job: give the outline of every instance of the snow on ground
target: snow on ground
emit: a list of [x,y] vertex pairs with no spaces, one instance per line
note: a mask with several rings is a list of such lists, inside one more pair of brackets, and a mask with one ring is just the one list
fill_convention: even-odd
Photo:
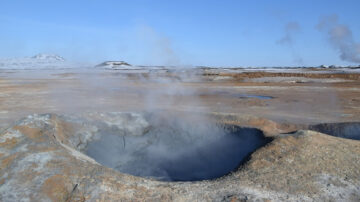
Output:
[[163,70],[168,69],[171,67],[159,66],[134,66],[124,61],[106,61],[94,67],[99,69],[116,70]]
[[[95,66],[95,68],[100,70],[133,71],[139,72],[146,71],[144,72],[155,71],[181,71],[185,72],[191,69],[202,69],[209,73],[226,72],[232,73],[253,72],[272,72],[276,73],[278,72],[305,73],[307,72],[311,73],[313,69],[322,70],[317,73],[360,73],[360,66],[355,66],[343,67],[339,66],[310,68],[304,67],[245,67],[241,68],[235,67],[216,67],[188,66],[149,66],[131,65],[123,61],[107,61]],[[76,69],[90,67],[94,67],[94,66],[81,64],[67,61],[62,57],[52,54],[38,54],[31,57],[16,58],[0,59],[0,70],[36,70],[40,69],[43,70],[48,69],[46,70]]]
[[51,54],[37,54],[39,55],[34,55],[36,56],[30,57],[33,59],[42,60],[55,61],[53,62],[60,61],[64,61],[66,60],[62,57],[57,55]]
[[205,70],[209,73],[217,73],[224,72],[233,73],[254,72],[260,72],[281,73],[314,73],[315,70],[317,74],[333,73],[360,73],[360,68],[356,67],[343,67],[331,68],[327,69],[318,67],[292,67],[288,68],[284,67],[271,67],[253,68],[255,67],[237,68],[220,67],[216,68],[208,68]]

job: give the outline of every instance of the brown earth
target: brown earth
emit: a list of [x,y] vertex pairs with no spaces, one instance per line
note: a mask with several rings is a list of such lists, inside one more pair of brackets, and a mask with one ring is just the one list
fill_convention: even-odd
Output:
[[[107,72],[96,72],[50,73],[43,75],[33,72],[0,73],[0,127],[3,127],[29,114],[38,113],[62,113],[90,111],[108,111],[141,110],[149,108],[164,109],[175,109],[185,111],[199,111],[235,114],[239,115],[260,117],[278,122],[291,124],[360,121],[360,81],[357,74],[324,74],[318,71],[312,71],[305,73],[298,73],[301,78],[305,75],[322,79],[311,81],[296,82],[297,74],[289,73],[248,72],[235,74],[235,77],[249,78],[245,81],[228,79],[220,80],[213,80],[211,76],[189,75],[197,78],[178,80],[186,76],[178,76],[177,80],[165,74],[160,74],[151,77],[146,74]],[[261,76],[268,77],[269,75],[282,77],[275,77],[280,81],[263,82],[252,82],[251,78]],[[243,98],[242,94],[272,96],[272,99]],[[323,75],[346,78],[346,82],[342,80],[326,83],[332,80],[327,77],[323,79]],[[148,78],[161,77],[168,79],[164,82],[154,81]],[[284,78],[291,78],[294,82],[287,83],[279,82]]]
[[[125,74],[114,71],[88,72],[28,72],[21,71],[12,73],[0,71],[0,163],[0,201],[32,200],[71,201],[170,201],[306,201],[360,201],[360,144],[358,140],[345,139],[307,130],[308,126],[323,123],[360,122],[360,85],[359,74],[354,73],[338,74],[324,73],[320,71],[308,71],[304,73],[279,73],[259,72],[204,74],[179,75],[175,77],[166,73],[151,75],[140,73]],[[82,131],[94,131],[91,125],[67,121],[56,115],[35,115],[22,119],[30,114],[39,113],[78,114],[96,112],[131,111],[145,111],[147,110],[166,110],[179,112],[208,114],[218,122],[258,128],[264,131],[266,135],[275,137],[271,143],[253,153],[249,161],[235,172],[216,180],[193,182],[164,182],[126,175],[100,165],[92,159],[77,150],[86,141],[77,136]],[[251,79],[273,77],[277,79],[264,82]],[[245,95],[271,96],[273,99],[262,99]],[[295,81],[288,83],[280,82],[285,78]],[[301,82],[297,82],[296,77],[301,77]],[[298,130],[296,133],[283,134]],[[319,80],[307,80],[303,78]]]

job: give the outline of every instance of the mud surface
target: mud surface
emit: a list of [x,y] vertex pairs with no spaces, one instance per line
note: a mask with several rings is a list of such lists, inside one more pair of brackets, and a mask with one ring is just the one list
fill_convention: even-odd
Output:
[[[57,201],[88,201],[137,200],[160,201],[178,200],[183,201],[205,200],[226,201],[237,200],[264,201],[268,200],[285,201],[309,200],[320,201],[337,200],[358,201],[360,197],[360,173],[358,169],[360,160],[360,142],[309,131],[299,131],[293,134],[275,136],[272,142],[251,154],[250,160],[233,173],[217,179],[211,180],[188,182],[164,182],[125,174],[103,166],[82,152],[96,137],[98,133],[104,125],[113,125],[110,121],[115,119],[113,114],[88,114],[84,119],[77,116],[60,116],[48,114],[30,116],[18,122],[0,134],[1,175],[0,197],[1,201],[17,201],[21,200],[40,201],[46,200]],[[121,130],[126,131],[133,131],[133,135],[139,135],[140,129],[133,130],[125,125]],[[120,117],[119,120],[133,120],[132,116],[124,116],[118,113],[115,117]],[[99,124],[99,117],[104,122]]]
[[248,128],[232,127],[210,127],[206,131],[197,129],[195,125],[187,123],[185,129],[177,124],[175,125],[166,124],[152,129],[140,136],[118,135],[122,133],[116,130],[108,131],[101,131],[100,137],[96,140],[89,143],[85,150],[86,154],[94,159],[101,164],[119,171],[137,176],[150,177],[160,180],[167,181],[187,181],[208,180],[218,178],[224,176],[237,169],[248,160],[249,155],[255,150],[271,141],[271,138],[266,138],[260,130]]
[[[185,72],[167,71],[156,72],[92,71],[61,70],[57,71],[0,71],[0,201],[148,201],[360,201],[360,142],[358,138],[358,124],[360,120],[360,87],[359,74],[350,71],[313,69],[278,72],[251,70],[206,69],[206,71]],[[257,135],[274,138],[271,142],[255,150],[251,149],[246,162],[229,174],[212,180],[190,181],[204,178],[192,173],[187,175],[186,182],[158,181],[163,175],[131,173],[139,176],[130,175],[116,169],[118,162],[103,162],[94,155],[119,154],[113,146],[90,155],[94,148],[104,143],[119,143],[116,148],[127,149],[138,140],[145,141],[147,137],[158,135],[161,128],[151,126],[164,124],[172,119],[155,119],[140,115],[148,111],[175,115],[188,121],[194,126],[180,125],[184,131],[206,130],[200,134],[208,141],[207,147],[192,147],[196,141],[178,139],[182,143],[172,147],[177,151],[183,151],[179,145],[186,146],[183,155],[178,158],[165,159],[165,166],[157,164],[169,173],[167,180],[181,180],[177,176],[189,173],[188,163],[203,153],[209,156],[217,156],[222,163],[230,157],[238,159],[244,158],[235,154],[244,148],[238,141],[237,130],[229,132],[226,141],[212,141],[211,134],[217,130],[211,127],[218,124],[251,129],[251,142]],[[135,163],[152,171],[155,154],[150,152],[152,157]],[[207,162],[200,163],[198,170],[209,170],[210,164],[221,165],[212,159]],[[171,140],[157,139],[167,145],[176,134],[164,130]],[[225,174],[210,170],[212,178]],[[256,96],[267,96],[273,99],[262,99]],[[256,95],[247,98],[241,95]],[[187,118],[189,114],[199,116]],[[210,147],[215,150],[202,150]],[[198,148],[198,155],[193,155]]]
[[[153,108],[171,110],[224,113],[260,117],[278,122],[293,124],[305,124],[360,121],[360,83],[357,73],[326,73],[326,78],[321,71],[307,71],[301,74],[258,72],[244,72],[223,76],[220,69],[210,74],[202,72],[192,72],[187,74],[165,73],[131,73],[112,71],[83,71],[67,70],[51,72],[19,71],[13,72],[0,72],[0,128],[5,126],[32,113],[66,113],[92,111],[139,111],[147,109],[150,104]],[[319,79],[311,82],[299,82],[304,76]],[[269,78],[269,74],[273,80],[259,81],[253,79]],[[261,99],[255,96],[265,96],[273,99]],[[336,80],[339,76],[342,80]],[[224,78],[217,80],[213,78]],[[246,79],[236,79],[237,77]]]

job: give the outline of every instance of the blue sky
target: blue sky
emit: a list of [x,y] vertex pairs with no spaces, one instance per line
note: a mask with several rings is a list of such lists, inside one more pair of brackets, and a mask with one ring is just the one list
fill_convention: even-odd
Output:
[[[134,64],[158,64],[228,66],[292,66],[303,65],[308,66],[324,64],[357,64],[341,60],[337,49],[329,42],[326,33],[319,31],[316,26],[321,18],[331,15],[338,15],[338,23],[346,25],[352,33],[353,38],[356,43],[360,43],[360,0],[354,0],[239,0],[209,0],[205,1],[199,0],[128,1],[84,0],[62,0],[57,1],[23,0],[0,0],[0,58],[31,56],[41,52],[58,54],[70,60],[91,62],[96,63],[105,60],[124,60]],[[296,24],[295,29],[285,30],[288,24]],[[284,43],[278,42],[285,38],[292,39]]]

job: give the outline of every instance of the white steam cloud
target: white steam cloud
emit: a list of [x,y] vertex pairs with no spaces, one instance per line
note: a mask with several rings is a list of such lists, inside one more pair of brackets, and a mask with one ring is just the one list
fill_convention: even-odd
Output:
[[338,20],[338,16],[334,14],[334,15],[327,16],[322,18],[317,25],[317,29],[322,32],[326,34],[331,45],[339,52],[341,60],[356,63],[360,63],[360,44],[355,42],[352,32],[348,26],[343,24],[339,24]]
[[[140,54],[146,64],[171,66],[175,66],[180,65],[180,60],[174,49],[172,42],[169,37],[165,36],[161,34],[151,27],[146,25],[143,25],[136,28],[136,37],[137,35],[136,42],[138,43],[136,47],[137,48],[137,55]],[[138,52],[139,50],[141,53]]]

